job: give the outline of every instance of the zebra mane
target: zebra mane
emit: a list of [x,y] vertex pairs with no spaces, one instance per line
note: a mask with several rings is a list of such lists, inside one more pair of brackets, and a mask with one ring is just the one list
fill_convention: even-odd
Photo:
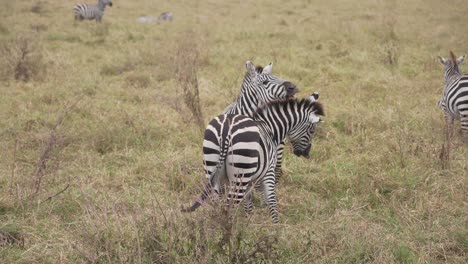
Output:
[[454,66],[458,66],[457,60],[455,55],[454,55],[453,51],[450,51],[450,53]]
[[264,67],[260,66],[261,65],[256,65],[255,69],[258,74],[261,74],[263,71]]
[[266,110],[270,108],[274,108],[278,109],[285,106],[290,105],[290,108],[291,107],[296,104],[298,109],[299,108],[312,108],[314,113],[317,115],[325,116],[324,108],[322,104],[320,102],[316,101],[312,101],[307,98],[304,98],[299,100],[295,98],[290,100],[282,101],[278,101],[267,104],[257,109],[256,113],[253,116],[255,117],[262,113]]

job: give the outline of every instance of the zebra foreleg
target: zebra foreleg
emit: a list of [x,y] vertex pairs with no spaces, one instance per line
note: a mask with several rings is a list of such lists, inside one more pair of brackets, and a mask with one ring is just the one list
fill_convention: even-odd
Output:
[[283,154],[284,148],[284,142],[283,142],[279,144],[277,150],[277,160],[275,168],[275,182],[276,184],[280,181],[279,180],[283,174],[282,167]]

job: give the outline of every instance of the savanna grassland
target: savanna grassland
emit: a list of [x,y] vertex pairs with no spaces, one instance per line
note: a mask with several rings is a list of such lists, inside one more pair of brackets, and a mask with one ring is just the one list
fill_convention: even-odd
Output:
[[[447,57],[451,48],[458,56],[468,52],[467,18],[468,6],[465,1],[416,0],[404,1],[363,0],[257,1],[115,1],[113,7],[107,8],[101,24],[92,21],[74,22],[72,10],[76,0],[11,1],[1,0],[0,14],[0,263],[399,263],[466,263],[468,259],[467,200],[468,148],[462,143],[458,122],[452,142],[445,140],[443,115],[437,105],[443,86],[443,67],[436,59],[437,55]],[[247,60],[263,65],[274,62],[273,74],[298,84],[300,98],[319,90],[326,114],[314,140],[310,160],[297,158],[287,149],[283,168],[284,174],[277,188],[281,224],[273,226],[267,209],[259,206],[258,198],[253,214],[247,218],[241,210],[227,210],[215,204],[206,206],[191,214],[180,213],[180,207],[194,201],[204,180],[201,154],[202,132],[206,124],[237,97]],[[173,11],[173,22],[137,24],[138,16],[156,16],[165,11]]]

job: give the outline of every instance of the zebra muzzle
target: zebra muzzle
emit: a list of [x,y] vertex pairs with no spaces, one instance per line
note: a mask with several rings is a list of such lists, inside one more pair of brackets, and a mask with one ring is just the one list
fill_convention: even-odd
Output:
[[310,157],[310,153],[311,145],[309,144],[306,149],[302,150],[294,150],[293,152],[296,156],[300,157],[301,156],[306,157],[304,158],[309,159]]

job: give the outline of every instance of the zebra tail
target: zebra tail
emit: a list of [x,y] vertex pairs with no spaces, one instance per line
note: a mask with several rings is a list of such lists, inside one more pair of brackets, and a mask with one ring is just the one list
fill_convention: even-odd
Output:
[[201,195],[198,200],[195,201],[191,207],[185,209],[182,205],[181,212],[193,212],[198,208],[200,207],[203,202],[207,199],[214,189],[211,187],[215,185],[215,180],[218,175],[217,173],[221,167],[225,165],[225,161],[227,153],[227,148],[224,148],[223,143],[221,146],[222,153],[221,151],[220,155],[220,159],[218,164],[215,170],[212,174],[210,178],[210,180],[204,187]]
[[226,157],[228,152],[228,142],[229,142],[228,138],[228,134],[230,131],[230,125],[228,126],[224,126],[221,137],[218,141],[220,145],[220,158],[216,168],[210,176],[210,180],[205,186],[199,199],[193,203],[192,207],[186,208],[182,207],[181,212],[194,212],[209,196],[212,193],[213,189],[212,187],[215,186],[215,181],[217,180],[218,172],[225,164]]
[[185,208],[182,206],[181,212],[194,212],[197,208],[201,206],[202,202],[206,199],[211,192],[212,188],[211,182],[210,182],[206,184],[200,197],[197,201],[195,201],[191,207],[187,208]]

